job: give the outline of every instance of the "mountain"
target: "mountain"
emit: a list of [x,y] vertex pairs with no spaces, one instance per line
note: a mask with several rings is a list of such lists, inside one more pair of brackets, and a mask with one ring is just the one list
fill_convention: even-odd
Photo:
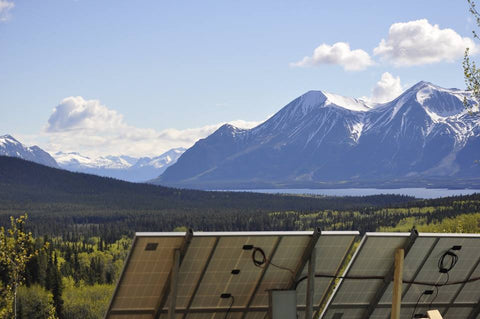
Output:
[[456,89],[445,89],[426,82],[419,82],[392,101],[382,104],[370,105],[364,101],[320,91],[310,91],[294,100],[269,119],[257,127],[247,130],[239,129],[230,125],[224,125],[207,138],[200,140],[180,157],[176,164],[168,168],[154,183],[179,187],[200,188],[317,187],[375,186],[379,187],[459,185],[461,180],[480,178],[480,167],[475,162],[480,156],[480,116],[467,111],[462,102],[464,98],[470,99],[469,93]]
[[61,168],[75,172],[79,172],[114,178],[134,182],[143,182],[154,178],[163,173],[166,168],[176,162],[176,161],[185,150],[184,148],[174,148],[156,157],[146,157],[138,158],[127,156],[108,156],[93,158],[87,157],[75,152],[66,153],[62,152],[55,153],[54,156]]
[[38,163],[44,165],[52,167],[58,167],[58,165],[54,158],[37,146],[28,147],[23,144],[10,135],[4,135],[0,137],[0,155],[14,157],[22,158],[22,159]]

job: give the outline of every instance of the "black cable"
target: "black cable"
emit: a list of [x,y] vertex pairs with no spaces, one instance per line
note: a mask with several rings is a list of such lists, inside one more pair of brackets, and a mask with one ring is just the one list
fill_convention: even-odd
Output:
[[229,307],[225,315],[224,319],[227,319],[228,315],[230,312],[234,303],[235,299],[233,295],[231,295],[230,298],[231,298],[231,302]]
[[413,319],[415,316],[415,312],[420,301],[420,300],[425,293],[425,291],[421,294],[420,294],[419,298],[418,298],[413,311],[412,314],[411,319]]
[[[437,264],[439,271],[441,275],[445,274],[446,275],[446,279],[443,284],[438,284],[439,279],[436,285],[434,285],[435,291],[435,295],[431,300],[429,304],[429,308],[431,308],[433,303],[436,299],[438,297],[439,291],[439,287],[441,287],[446,286],[449,282],[450,277],[449,272],[454,268],[457,263],[459,258],[457,254],[456,254],[451,250],[455,248],[451,248],[444,253],[442,255],[439,259]],[[446,260],[447,256],[450,257],[450,263],[446,263]]]
[[[403,280],[402,283],[407,284],[411,284],[425,286],[441,287],[444,286],[457,285],[459,284],[475,282],[480,280],[480,277],[474,277],[466,280],[458,281],[443,283],[435,283],[431,282],[415,281]],[[385,276],[340,276],[325,274],[315,274],[315,278],[323,278],[344,279],[367,280],[385,280]],[[307,276],[302,276],[296,283],[296,287],[303,281],[309,277]]]
[[[252,256],[252,260],[254,265],[260,268],[263,268],[267,263],[279,269],[289,271],[294,277],[294,272],[292,269],[274,264],[272,261],[267,258],[265,253],[263,249],[259,247],[254,247],[253,249]],[[261,254],[260,259],[257,259],[257,253]]]
[[466,280],[457,281],[445,283],[437,284],[437,283],[418,281],[405,281],[404,279],[403,283],[419,285],[430,286],[438,286],[438,287],[454,285],[468,283],[474,282],[480,280],[480,277],[473,277],[475,278],[470,278]]
[[[459,257],[451,250],[455,250],[455,246],[446,251],[439,259],[438,264],[439,272],[447,275],[447,279],[443,284],[428,282],[403,280],[403,283],[428,286],[432,286],[436,288],[437,292],[432,301],[435,299],[438,294],[438,287],[474,282],[480,280],[480,277],[476,277],[461,281],[449,282],[449,272],[454,268],[458,261]],[[253,245],[249,245],[250,247],[244,249],[253,249],[252,256],[252,261],[255,266],[263,269],[267,263],[279,269],[289,271],[294,278],[295,274],[292,269],[275,264],[268,259],[263,249],[259,247],[254,247]],[[382,276],[340,276],[325,274],[315,274],[316,278],[348,279],[365,280],[383,280],[386,278]],[[303,281],[309,277],[307,276],[302,276],[295,284],[295,289]],[[450,257],[450,262],[447,264],[447,257]],[[260,258],[258,258],[258,254],[260,254]]]
[[435,290],[436,290],[435,295],[432,299],[429,304],[429,309],[433,308],[432,307],[433,302],[434,302],[437,297],[439,292],[439,288],[436,286],[434,286]]
[[[265,252],[264,253],[263,249],[256,247],[254,247],[252,254],[252,260],[254,265],[258,267],[263,268],[263,266],[266,262],[267,260]],[[261,258],[260,260],[256,259],[257,252],[261,254]]]
[[[453,249],[449,249],[441,256],[438,262],[438,266],[440,274],[441,273],[447,273],[454,268],[454,267],[458,261],[459,257],[451,250]],[[450,263],[446,262],[447,257],[450,257]]]

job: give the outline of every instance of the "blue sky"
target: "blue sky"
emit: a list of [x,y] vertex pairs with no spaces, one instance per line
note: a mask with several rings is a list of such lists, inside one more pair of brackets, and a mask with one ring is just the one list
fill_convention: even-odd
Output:
[[[466,1],[437,0],[409,1],[150,1],[47,0],[41,1],[0,0],[0,134],[10,133],[28,144],[35,143],[49,151],[77,151],[92,155],[122,154],[135,155],[157,155],[174,146],[189,146],[198,138],[206,136],[222,123],[231,122],[248,127],[266,119],[290,101],[309,90],[323,90],[348,96],[374,98],[372,92],[383,78],[383,93],[376,97],[379,102],[388,98],[388,92],[397,92],[421,80],[429,81],[444,87],[464,87],[461,63],[462,53],[475,26],[470,18]],[[413,32],[424,32],[427,49],[418,43],[407,43]],[[406,59],[397,54],[405,45],[408,50]],[[401,23],[393,34],[391,27],[397,23]]]

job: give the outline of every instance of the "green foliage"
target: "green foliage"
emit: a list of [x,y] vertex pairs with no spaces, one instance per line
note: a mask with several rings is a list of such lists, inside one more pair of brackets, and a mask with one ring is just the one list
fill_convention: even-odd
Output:
[[99,319],[103,317],[106,311],[114,289],[114,285],[102,284],[95,284],[91,286],[85,285],[75,286],[72,278],[65,280],[64,300],[65,299],[63,314],[65,318]]
[[480,213],[476,213],[474,214],[463,214],[453,217],[435,221],[428,223],[426,219],[416,219],[411,217],[403,219],[394,227],[381,227],[379,231],[408,231],[414,226],[418,231],[423,232],[446,233],[480,233]]
[[7,231],[4,227],[0,227],[0,318],[9,318],[14,315],[15,305],[15,296],[17,292],[17,288],[25,279],[25,272],[27,263],[38,254],[38,250],[33,249],[33,238],[31,233],[25,231],[25,223],[28,215],[23,215],[18,218],[10,217],[10,227]]
[[28,262],[25,271],[25,283],[27,287],[22,287],[23,290],[35,299],[37,295],[43,300],[38,303],[45,305],[45,295],[49,295],[49,299],[58,318],[101,318],[106,308],[116,281],[119,276],[131,242],[130,238],[122,238],[111,244],[107,244],[99,237],[86,238],[76,241],[64,241],[61,237],[45,238],[35,240],[35,244],[44,247],[44,243],[48,242],[48,248],[41,249],[38,254]]
[[54,305],[53,299],[53,295],[42,287],[38,285],[34,285],[30,287],[19,287],[17,296],[18,302],[17,318],[26,319],[53,319],[57,318]]
[[[475,62],[470,59],[470,49],[466,47],[463,63],[464,77],[466,85],[467,90],[472,92],[473,97],[478,101],[480,100],[480,69],[477,67]],[[473,16],[478,27],[480,27],[480,14],[476,8],[476,4],[474,0],[467,0],[469,7],[469,11]],[[465,106],[470,108],[474,105],[470,105],[469,101],[465,97],[464,102]],[[474,29],[472,32],[475,39],[479,39],[477,32]]]

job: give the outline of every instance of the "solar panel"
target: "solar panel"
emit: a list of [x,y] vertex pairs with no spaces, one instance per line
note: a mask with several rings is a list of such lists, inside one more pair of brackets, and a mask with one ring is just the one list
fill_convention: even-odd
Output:
[[[128,318],[167,318],[170,302],[170,287],[175,251],[180,251],[180,265],[178,269],[175,315],[176,319],[205,319],[224,318],[227,313],[229,319],[264,319],[267,315],[269,304],[269,289],[294,289],[298,281],[297,304],[299,312],[299,318],[303,318],[306,305],[306,286],[307,262],[314,249],[316,270],[339,275],[359,232],[331,232],[305,231],[303,232],[237,232],[153,233],[137,233],[105,318],[123,319]],[[318,311],[333,288],[334,278],[315,280],[314,310]]]
[[[422,315],[431,309],[438,309],[444,318],[459,318],[474,319],[480,317],[480,281],[467,282],[471,279],[480,277],[480,235],[473,234],[391,233],[367,233],[363,238],[356,252],[334,292],[321,316],[328,319],[367,318],[389,319],[392,304],[394,253],[397,248],[404,248],[405,252],[403,271],[401,318],[410,319],[416,314]],[[441,268],[447,269],[454,265],[450,270],[441,272]]]

